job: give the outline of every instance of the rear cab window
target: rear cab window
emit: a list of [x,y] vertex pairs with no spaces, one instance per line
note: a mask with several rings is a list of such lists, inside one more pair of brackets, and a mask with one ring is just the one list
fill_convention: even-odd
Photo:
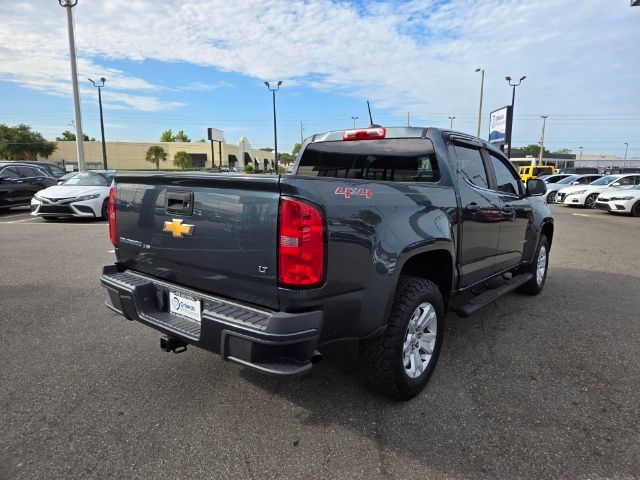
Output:
[[430,140],[422,138],[405,138],[401,139],[392,139],[311,143],[304,149],[296,175],[397,182],[439,182],[441,174],[433,146]]

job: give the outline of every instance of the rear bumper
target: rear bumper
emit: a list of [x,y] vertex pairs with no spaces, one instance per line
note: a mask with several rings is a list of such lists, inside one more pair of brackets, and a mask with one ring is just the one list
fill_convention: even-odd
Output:
[[[312,367],[311,360],[318,342],[323,317],[322,312],[316,311],[292,314],[267,310],[208,295],[126,269],[117,264],[104,266],[101,282],[109,294],[109,300],[105,304],[108,308],[130,320],[135,320],[185,342],[221,355],[224,360],[232,361],[261,372],[282,376],[290,376],[304,373]],[[169,313],[168,304],[169,291],[186,295],[200,301],[202,306],[202,322]]]

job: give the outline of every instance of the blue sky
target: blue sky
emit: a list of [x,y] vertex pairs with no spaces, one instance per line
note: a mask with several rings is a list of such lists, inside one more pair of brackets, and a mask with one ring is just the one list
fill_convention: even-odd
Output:
[[[273,147],[271,97],[262,81],[282,79],[284,83],[277,95],[279,150],[288,152],[300,137],[300,121],[306,134],[352,126],[351,116],[358,116],[357,125],[367,125],[366,99],[371,101],[375,123],[403,126],[410,111],[412,125],[449,126],[448,116],[455,116],[454,128],[475,134],[480,80],[476,66],[486,70],[482,137],[487,137],[489,111],[510,102],[511,92],[503,77],[528,75],[517,91],[514,146],[538,142],[542,115],[549,115],[545,143],[551,149],[563,148],[623,155],[625,142],[629,142],[629,156],[640,156],[640,59],[635,40],[640,29],[640,7],[630,8],[628,0],[537,0],[533,2],[510,0],[442,0],[353,2],[325,0],[243,0],[239,2],[186,0],[80,0],[74,8],[84,129],[90,136],[99,137],[97,94],[85,78],[107,77],[107,84],[103,94],[107,140],[156,141],[164,129],[184,129],[194,141],[205,136],[208,125],[223,130],[227,141],[234,144],[245,135],[255,147]],[[67,128],[73,117],[65,12],[54,0],[0,2],[0,123],[27,123],[51,139]]]

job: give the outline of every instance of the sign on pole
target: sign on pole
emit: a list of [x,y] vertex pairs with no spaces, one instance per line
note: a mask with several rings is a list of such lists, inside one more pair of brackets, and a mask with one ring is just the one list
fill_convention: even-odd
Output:
[[224,142],[224,136],[223,131],[213,128],[208,128],[208,140],[212,141],[223,142]]
[[505,106],[491,112],[490,115],[489,143],[495,145],[502,146],[511,142],[512,114],[512,110],[511,106]]

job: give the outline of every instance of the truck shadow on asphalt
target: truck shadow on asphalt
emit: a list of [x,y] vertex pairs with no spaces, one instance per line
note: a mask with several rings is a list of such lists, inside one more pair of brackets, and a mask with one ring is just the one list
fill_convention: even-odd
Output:
[[[301,407],[308,413],[301,421],[306,425],[337,426],[355,430],[361,435],[374,439],[382,459],[400,455],[408,461],[430,466],[441,472],[478,478],[617,476],[640,475],[640,448],[637,419],[640,378],[636,366],[640,352],[639,300],[631,291],[640,280],[636,277],[556,267],[552,269],[544,292],[538,298],[513,293],[468,319],[450,314],[439,364],[425,391],[413,400],[405,403],[391,401],[363,386],[355,367],[356,349],[353,344],[336,344],[321,349],[326,356],[309,377],[295,380],[278,380],[243,369],[241,376],[258,387]],[[597,292],[591,278],[598,274]]]

